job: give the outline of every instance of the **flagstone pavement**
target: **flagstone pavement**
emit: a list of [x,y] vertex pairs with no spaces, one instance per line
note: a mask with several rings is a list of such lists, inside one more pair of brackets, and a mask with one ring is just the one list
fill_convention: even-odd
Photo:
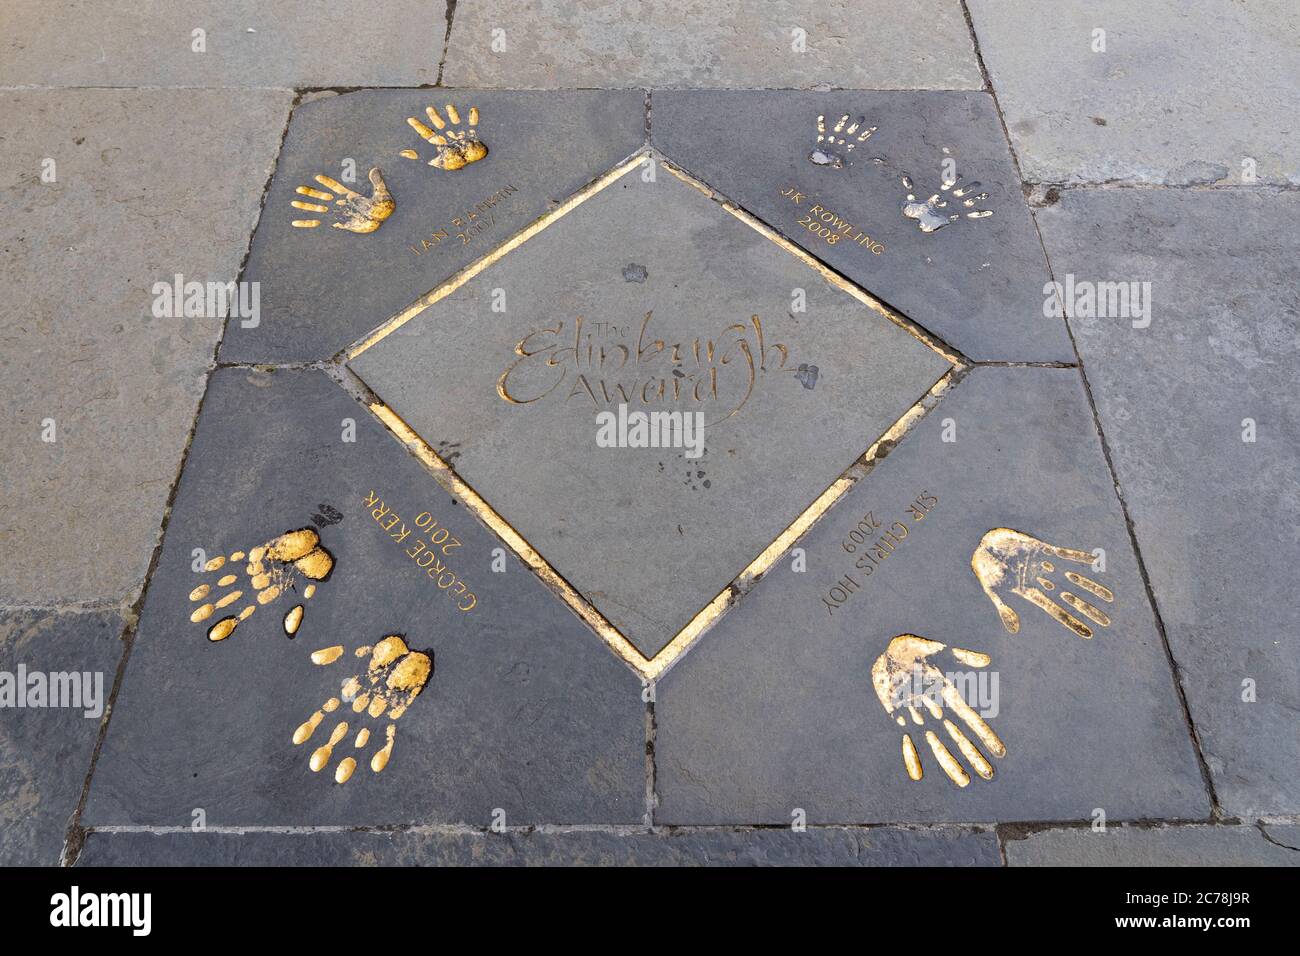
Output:
[[[1300,300],[1294,275],[1300,222],[1300,28],[1284,0],[1049,3],[1026,0],[677,0],[392,0],[363,14],[334,4],[11,0],[0,9],[0,368],[3,507],[0,511],[0,861],[6,864],[1295,865],[1300,861],[1300,491]],[[640,447],[620,406],[702,411],[702,447]],[[600,410],[620,447],[600,447]]]

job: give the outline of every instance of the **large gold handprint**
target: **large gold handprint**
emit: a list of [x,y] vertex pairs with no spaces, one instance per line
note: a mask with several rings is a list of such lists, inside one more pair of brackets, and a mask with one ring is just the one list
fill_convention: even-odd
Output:
[[[342,703],[349,703],[358,720],[364,722],[366,717],[388,721],[383,746],[372,755],[369,766],[376,774],[386,767],[393,750],[396,728],[395,724],[425,687],[433,671],[433,653],[411,651],[400,635],[388,635],[375,644],[358,648],[354,654],[360,658],[369,655],[370,660],[365,672],[343,680],[339,697],[330,697],[293,734],[293,743],[298,746],[311,738],[326,714],[338,710]],[[308,764],[313,772],[319,772],[329,763],[333,750],[349,732],[348,722],[340,720],[334,727],[327,741],[312,753]],[[341,644],[315,651],[311,656],[313,663],[326,667],[343,656],[344,650]],[[356,768],[356,759],[348,755],[340,761],[335,770],[336,783],[346,783]],[[364,748],[369,742],[371,730],[363,725],[354,738],[354,748]]]
[[1092,553],[1047,544],[1027,534],[1008,528],[995,528],[985,534],[971,559],[971,566],[1009,633],[1019,632],[1020,617],[1009,604],[1007,596],[1014,595],[1039,608],[1078,636],[1090,639],[1093,635],[1092,628],[1049,597],[1048,592],[1059,592],[1060,601],[1101,627],[1109,627],[1110,617],[1093,604],[1064,587],[1068,583],[1104,602],[1111,603],[1115,596],[1108,588],[1073,570],[1064,571],[1064,583],[1055,578],[1058,569],[1053,558],[1091,567],[1095,559]]
[[[375,232],[395,210],[395,202],[378,168],[372,168],[368,175],[373,188],[371,197],[366,197],[325,175],[314,176],[316,182],[328,188],[331,192],[304,185],[296,187],[296,193],[317,201],[293,200],[291,206],[299,210],[316,213],[327,213],[339,220],[331,223],[333,228],[360,234]],[[321,225],[321,219],[293,219],[292,226],[296,228],[315,228]],[[323,205],[326,201],[333,205]]]
[[[993,757],[1000,758],[1006,754],[1005,746],[980,715],[971,708],[948,678],[930,659],[946,649],[946,645],[911,634],[895,636],[871,668],[872,682],[880,703],[898,725],[907,728],[908,722],[900,712],[907,711],[913,725],[923,727],[927,715],[946,732],[976,774],[988,781],[994,775],[993,767],[973,741],[950,719],[944,716],[945,708],[962,720]],[[970,776],[933,728],[926,728],[924,737],[934,757],[951,781],[964,789],[970,782]],[[910,735],[904,730],[902,741],[903,762],[908,776],[916,782],[923,778],[923,769],[919,755]],[[956,661],[969,667],[982,668],[991,662],[986,654],[953,647],[950,652]]]
[[[446,120],[433,105],[426,108],[426,115],[433,128],[414,117],[408,117],[407,122],[423,139],[436,147],[434,156],[427,164],[446,171],[456,171],[481,160],[487,156],[488,148],[478,137],[479,110],[475,106],[470,107],[467,125],[462,130],[460,113],[452,103],[445,106]],[[409,159],[420,159],[419,153],[413,149],[403,149],[398,154]]]

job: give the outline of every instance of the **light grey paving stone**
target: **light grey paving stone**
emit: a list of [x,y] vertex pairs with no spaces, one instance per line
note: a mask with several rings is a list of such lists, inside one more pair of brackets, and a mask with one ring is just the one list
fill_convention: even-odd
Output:
[[[0,85],[89,86],[296,87],[433,84],[436,80],[447,31],[445,0],[394,0],[360,9],[311,0],[197,2],[193,0],[99,0],[94,4],[71,0],[8,0],[0,11]],[[197,52],[195,30],[202,30],[202,52]]]
[[90,832],[76,865],[83,866],[181,865],[276,865],[299,866],[344,865],[452,866],[998,866],[1001,860],[993,832],[948,828],[924,829],[881,828],[853,829],[813,828],[801,833],[775,829],[711,829],[646,832],[573,831],[489,832],[376,831],[283,833]]
[[80,799],[122,651],[123,618],[111,611],[74,612],[0,610],[0,865],[57,865],[71,818]]
[[[222,360],[233,362],[312,361],[333,355],[472,262],[489,253],[554,206],[644,145],[644,94],[638,91],[492,92],[440,89],[415,91],[362,91],[313,101],[296,108],[252,248],[246,275],[261,286],[261,323],[230,322],[221,350]],[[353,171],[356,190],[369,198],[375,190],[367,176],[377,168],[396,207],[370,234],[335,228],[334,212],[319,213],[290,206],[295,201],[331,207],[297,191],[302,185],[330,195],[314,178],[324,174],[347,188],[346,174]],[[472,106],[477,108],[476,134],[487,155],[454,170],[427,165],[440,152],[406,123],[411,117],[434,129],[426,108],[435,107],[440,121],[447,123],[448,102],[457,110],[460,123],[445,128],[469,130]],[[315,220],[320,227],[296,228],[291,224]],[[417,160],[398,155],[414,149]]]
[[961,5],[953,0],[925,0],[902,7],[884,0],[719,0],[715,2],[650,0],[615,5],[601,0],[549,0],[525,5],[477,1],[456,7],[445,71],[447,83],[470,86],[551,87],[598,87],[669,86],[805,88],[821,84],[851,88],[981,88],[982,79]]
[[[1300,196],[1284,193],[1065,190],[1059,204],[1038,214],[1058,282],[1074,281],[1073,304],[1084,306],[1083,293],[1095,282],[1150,282],[1149,327],[1135,328],[1132,319],[1075,317],[1072,324],[1202,746],[1224,811],[1244,817],[1300,812],[1300,653],[1293,638],[1297,623],[1294,568],[1300,559],[1300,505],[1295,478],[1300,472],[1300,316],[1293,273],[1300,246],[1293,224],[1300,213]],[[1246,443],[1247,418],[1255,422],[1255,441]]]
[[1288,849],[1269,841],[1257,827],[1245,825],[1217,826],[1184,825],[1160,827],[1112,827],[1103,832],[1094,832],[1090,828],[1043,830],[1003,840],[1009,866],[1102,866],[1117,867],[1186,866],[1300,866],[1300,850]]
[[[1300,96],[1300,30],[1289,0],[1236,3],[1220,0],[1191,4],[1170,0],[1107,0],[1086,4],[1047,4],[1026,0],[970,0],[969,7],[982,54],[1028,182],[1242,183],[1247,159],[1259,183],[1300,183],[1300,164],[1294,147],[1295,103]],[[1094,51],[1097,30],[1104,31],[1105,52]]]
[[[430,478],[425,468],[324,373],[230,369],[215,372],[92,785],[84,821],[104,825],[364,825],[428,822],[489,825],[499,808],[507,824],[642,822],[645,790],[645,710],[636,676],[513,556],[501,556],[502,573],[491,571],[497,540]],[[347,678],[359,674],[365,694],[375,653],[388,646],[400,655],[373,693],[399,707],[402,695],[381,689],[419,667],[421,660],[379,640],[403,634],[406,648],[432,658],[433,673],[400,721],[352,710],[341,690]],[[306,589],[327,562],[319,554],[302,567],[262,558],[263,582],[248,575],[253,548],[290,530],[317,530],[320,546],[333,556],[332,572],[309,598]],[[343,721],[349,728],[319,772],[309,770],[309,759]],[[247,606],[257,610],[222,641],[210,641],[211,628]],[[391,762],[378,774],[371,767],[391,725],[397,732]],[[282,620],[295,605],[305,610],[295,637],[287,638]],[[193,611],[219,603],[233,589],[241,597],[191,624]],[[229,560],[211,572],[193,572],[194,549],[203,549],[198,567],[219,556]],[[323,720],[304,743],[297,730],[319,707]],[[343,653],[334,663],[313,663],[312,653],[333,646]],[[355,774],[340,785],[336,768],[355,757]],[[353,744],[363,727],[371,734],[359,749]],[[355,421],[355,442],[341,440]],[[262,589],[282,587],[275,600]]]
[[[650,183],[637,170],[625,175],[352,361],[357,373],[433,447],[455,448],[457,472],[647,657],[654,656],[951,367],[942,356],[680,179],[661,169]],[[620,410],[700,414],[703,447],[598,447],[598,414]],[[796,290],[801,290],[807,311],[795,311]]]
[[145,576],[223,317],[155,318],[155,283],[175,280],[233,283],[255,222],[261,191],[270,173],[290,106],[290,94],[270,92],[80,90],[0,93],[5,130],[0,140],[0,190],[10,214],[0,224],[0,385],[4,399],[0,422],[0,470],[10,506],[0,518],[0,603],[48,605],[61,602],[130,601]]
[[[657,683],[657,823],[788,822],[798,808],[816,822],[1089,820],[1098,808],[1111,820],[1204,817],[1210,805],[1077,370],[981,368],[974,370],[802,540],[807,570],[799,574],[783,559]],[[975,770],[918,697],[877,697],[873,673],[884,654],[901,662],[901,634],[938,643],[916,648],[941,677],[919,688],[936,695],[945,685],[967,698],[1000,742],[983,740],[947,697],[940,708],[985,755],[991,780],[969,772],[965,788],[951,782],[927,744],[926,729],[948,742],[959,763]],[[1056,598],[1065,609],[1069,591],[1103,607],[1110,625],[1087,622],[1093,636],[1083,638],[1033,604]],[[995,573],[977,577],[972,565],[988,531],[1007,528],[1079,554],[1021,550],[1001,543],[985,555]],[[924,776],[910,780],[903,759],[904,735],[914,740]],[[1016,633],[1008,632],[981,580],[1015,613]],[[1077,572],[1111,590],[1107,602],[1067,575]],[[1094,548],[1105,549],[1106,571],[1095,571],[1085,561]],[[991,664],[957,657],[951,647],[989,655]],[[903,703],[913,703],[923,727],[913,724]]]
[[980,92],[841,92],[825,93],[684,91],[653,93],[651,111],[652,142],[667,157],[975,360],[1074,361],[1064,323],[1044,316],[1045,261],[991,97]]

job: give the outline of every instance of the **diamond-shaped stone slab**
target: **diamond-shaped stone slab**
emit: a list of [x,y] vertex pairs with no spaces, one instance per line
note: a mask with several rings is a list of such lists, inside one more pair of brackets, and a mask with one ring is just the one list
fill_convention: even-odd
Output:
[[[729,92],[655,91],[651,102],[652,143],[672,160],[975,360],[1074,361],[1064,322],[1043,315],[1046,264],[992,100],[982,92]],[[916,207],[926,207],[932,195],[947,205],[910,217],[903,214],[910,193]],[[945,175],[961,177],[951,189],[942,189]],[[955,192],[977,182],[979,187],[958,198]],[[969,212],[991,212],[986,218],[966,219]],[[826,131],[819,144],[818,117]],[[865,118],[853,133],[848,130],[860,117]],[[837,133],[840,117],[850,118]],[[822,164],[809,159],[817,151]]]
[[[323,372],[225,369],[213,376],[84,814],[87,825],[190,826],[198,809],[208,825],[388,824],[422,822],[489,824],[500,807],[508,824],[552,822],[641,822],[644,810],[645,709],[635,675],[512,555],[502,554],[499,574],[491,570],[498,541],[432,480],[425,468]],[[371,758],[385,740],[387,720],[354,713],[347,703],[326,714],[308,742],[294,745],[295,730],[370,662],[353,651],[391,634],[404,634],[408,648],[433,654],[435,671],[399,721],[391,760],[381,773],[371,771]],[[245,566],[251,557],[230,558],[290,529],[317,528],[321,545],[334,555],[333,572],[306,598],[307,574],[298,572],[290,590],[262,606]],[[350,725],[321,772],[309,770],[309,759],[341,719]],[[214,643],[206,636],[213,623],[249,605],[257,609],[224,640]],[[196,624],[190,614],[234,589],[242,596]],[[297,604],[305,611],[294,639],[287,638],[281,619]],[[311,652],[340,644],[345,653],[332,664],[313,664]],[[357,759],[352,779],[336,784],[334,770],[345,756]],[[228,558],[223,567],[197,574],[191,567],[220,555]],[[364,747],[353,747],[362,726],[372,731]],[[190,599],[202,583],[212,591]]]
[[[644,143],[644,94],[638,91],[487,92],[440,89],[415,91],[361,91],[309,102],[295,110],[253,244],[244,279],[260,283],[260,323],[250,329],[232,318],[221,349],[221,359],[233,362],[302,362],[328,357],[505,240]],[[373,191],[367,177],[371,167],[380,169],[396,208],[377,230],[364,235],[332,227],[332,215],[292,207],[293,201],[332,206],[296,192],[299,185],[329,193],[314,177],[320,173],[369,197]],[[488,148],[486,157],[454,171],[427,165],[438,151],[406,123],[412,117],[434,129],[425,107],[433,106],[446,124],[448,102],[457,109],[462,132],[468,128],[471,107],[478,108],[477,136]],[[320,220],[317,228],[294,228],[292,221]],[[402,150],[416,150],[418,159],[400,157]],[[354,182],[342,179],[351,169]]]
[[[663,169],[648,183],[642,167],[624,175],[352,361],[353,368],[514,528],[647,657],[655,655],[951,366],[941,355],[820,274],[806,262]],[[705,422],[703,455],[691,460],[682,448],[597,447],[597,413],[626,402],[630,410],[700,411]]]
[[[805,809],[809,822],[1091,820],[1099,808],[1109,820],[1205,817],[1210,807],[1180,704],[1077,370],[976,368],[799,543],[806,553],[806,573],[780,563],[659,682],[656,707],[657,823],[788,822],[795,808]],[[908,634],[948,646],[927,659],[968,698],[1006,750],[1000,759],[950,705],[944,711],[992,765],[992,780],[980,779],[944,727],[920,707],[920,727],[902,710],[903,728],[890,719],[873,688],[873,665],[895,636]],[[1020,579],[1011,559],[1006,586],[994,586],[1018,617],[1018,633],[1009,633],[972,568],[972,556],[988,531],[1004,526],[1081,553],[1105,549],[1105,571],[1055,553],[1023,579],[1065,607],[1067,590],[1103,607],[1109,626],[1085,620],[1094,636],[1085,639],[1005,587]],[[945,742],[971,778],[963,789],[949,780],[923,735],[929,727]],[[910,780],[902,760],[905,730],[917,746],[924,776]],[[1111,591],[1106,601],[1068,577],[1080,573]],[[951,647],[991,656],[986,666],[952,656]]]

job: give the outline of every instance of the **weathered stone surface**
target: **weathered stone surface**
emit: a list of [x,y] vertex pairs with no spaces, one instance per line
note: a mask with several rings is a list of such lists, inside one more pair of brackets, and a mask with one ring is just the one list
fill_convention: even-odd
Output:
[[654,92],[651,113],[652,142],[667,157],[975,360],[1074,361],[1064,323],[1044,316],[1045,261],[991,97],[979,92],[818,92]]
[[[686,183],[661,168],[650,183],[637,170],[623,176],[352,361],[357,373],[433,447],[454,449],[456,471],[647,657],[652,657],[951,367],[943,357]],[[677,447],[598,447],[598,414],[627,410],[699,412],[704,422],[702,450]]]
[[[1032,182],[1242,183],[1246,160],[1252,160],[1258,183],[1300,183],[1300,167],[1293,141],[1295,103],[1300,96],[1300,32],[1292,2],[1273,0],[1244,4],[1109,0],[1081,5],[1042,4],[1029,0],[970,0],[969,7],[985,64],[1005,115],[1025,179]],[[1098,29],[1104,31],[1105,51],[1096,51]]]
[[80,799],[121,653],[122,620],[115,612],[6,611],[0,611],[0,863],[6,866],[58,864],[70,818]]
[[640,0],[631,4],[613,4],[599,0],[545,0],[525,5],[496,2],[462,3],[456,8],[445,71],[446,82],[464,86],[561,87],[701,86],[706,87],[808,87],[820,84],[850,88],[980,88],[982,80],[961,5],[953,0],[925,0],[902,7],[884,0],[730,0],[671,2],[667,0]]
[[[1098,808],[1110,819],[1207,816],[1210,806],[1077,370],[983,368],[974,370],[803,539],[807,572],[782,561],[657,684],[657,823],[789,822],[797,808],[819,822],[1089,820]],[[926,727],[895,723],[873,689],[873,667],[895,636],[908,634],[991,656],[988,667],[941,652],[928,659],[983,713],[1006,753],[1002,758],[970,728],[964,731],[991,758],[993,776],[956,787],[937,762],[921,731],[949,735],[916,704]],[[1006,584],[990,585],[1016,615],[1017,633],[1008,633],[971,563],[987,531],[1013,529],[1082,555],[1039,554],[1052,565],[1005,563]],[[1085,640],[1009,589],[1040,580],[1037,591],[1067,605],[1067,590],[1097,603],[1110,620]],[[915,739],[924,776],[909,780],[902,753],[904,732]],[[1112,601],[1096,597],[1071,575],[1077,571],[1112,591]],[[1088,552],[1105,549],[1105,571],[1088,566]],[[897,543],[857,544],[854,531],[870,543],[892,531]],[[961,725],[957,709],[945,700],[945,714]]]
[[[143,580],[221,326],[222,318],[156,318],[152,285],[181,273],[188,281],[235,281],[288,113],[290,94],[269,92],[79,90],[0,93],[5,129],[0,142],[0,185],[9,214],[0,223],[0,373],[7,402],[0,424],[5,495],[23,506],[6,508],[0,522],[0,603],[45,604],[74,601],[129,601]],[[180,150],[186,162],[168,161]]]
[[801,833],[771,829],[639,831],[623,832],[596,831],[468,832],[406,831],[283,833],[193,833],[95,832],[88,835],[78,866],[163,865],[209,865],[592,866],[996,866],[1001,862],[994,833],[953,828],[923,830],[883,828],[862,829],[814,828]]
[[[308,102],[296,109],[252,247],[246,278],[261,282],[261,323],[253,327],[231,321],[221,349],[222,360],[235,362],[314,361],[334,354],[472,262],[492,251],[528,224],[641,147],[644,142],[644,94],[638,91],[489,92],[440,89],[412,91],[361,91]],[[396,207],[375,231],[365,234],[334,227],[333,215],[291,207],[293,201],[322,205],[297,191],[302,185],[329,195],[313,177],[323,174],[369,197],[374,191],[367,174],[378,168]],[[436,107],[440,121],[447,123],[449,102],[458,112],[460,130],[469,130],[471,107],[477,107],[477,134],[487,156],[454,170],[427,165],[439,152],[406,123],[409,117],[434,128],[425,108]],[[293,221],[320,221],[316,228],[293,228]],[[417,160],[398,155],[402,150],[415,150]],[[351,187],[345,182],[348,171],[356,173]]]
[[[646,717],[637,678],[511,554],[500,556],[501,573],[491,571],[497,540],[432,480],[425,468],[323,372],[225,370],[214,373],[101,756],[83,820],[100,825],[190,826],[201,815],[206,825],[371,825],[422,822],[490,824],[497,810],[507,824],[609,822],[640,823],[644,815]],[[347,677],[360,673],[364,689],[371,656],[353,651],[395,634],[434,659],[427,685],[397,722],[391,764],[376,774],[369,763],[384,742],[390,719],[353,711],[341,689]],[[315,529],[335,564],[308,600],[309,571],[318,575],[325,559],[296,570],[264,557],[269,582],[252,579],[246,568],[255,547],[291,529]],[[326,766],[313,774],[308,759],[341,720],[349,723]],[[206,639],[210,626],[250,605],[257,610],[220,643]],[[319,708],[327,712],[309,741],[295,745],[295,730]],[[242,595],[194,624],[190,614],[232,590]],[[287,638],[281,619],[297,604],[306,611],[294,638]],[[333,646],[342,651],[336,663],[314,664],[309,654]],[[355,776],[340,785],[334,774],[344,758],[356,758]],[[228,559],[211,573],[192,571],[217,555]],[[397,666],[411,674],[419,659],[403,656]],[[371,737],[358,749],[353,740],[363,726]],[[344,702],[332,712],[321,706],[332,698]],[[274,601],[262,589],[283,587]]]
[[1245,817],[1300,812],[1300,733],[1300,654],[1295,643],[1295,568],[1300,561],[1300,505],[1294,477],[1300,472],[1300,317],[1293,274],[1300,247],[1293,224],[1300,213],[1300,195],[1155,191],[1129,193],[1066,190],[1059,203],[1038,215],[1058,281],[1072,277],[1079,300],[1087,283],[1150,282],[1149,318],[1093,318],[1076,317],[1071,322],[1202,746],[1224,811]]
[[1300,850],[1287,848],[1271,841],[1258,827],[1244,825],[1222,826],[1183,825],[1163,827],[1112,827],[1103,832],[1094,832],[1091,828],[1044,830],[1004,841],[1007,864],[1011,866],[1115,866],[1134,867],[1167,866],[1300,866]]
[[[299,87],[432,84],[436,81],[447,29],[445,0],[393,0],[361,10],[306,0],[279,0],[272,4],[249,0],[226,0],[219,4],[181,0],[143,4],[135,0],[102,0],[90,6],[73,0],[8,0],[0,11],[0,85],[88,86]],[[203,30],[202,52],[196,52],[195,30]]]

